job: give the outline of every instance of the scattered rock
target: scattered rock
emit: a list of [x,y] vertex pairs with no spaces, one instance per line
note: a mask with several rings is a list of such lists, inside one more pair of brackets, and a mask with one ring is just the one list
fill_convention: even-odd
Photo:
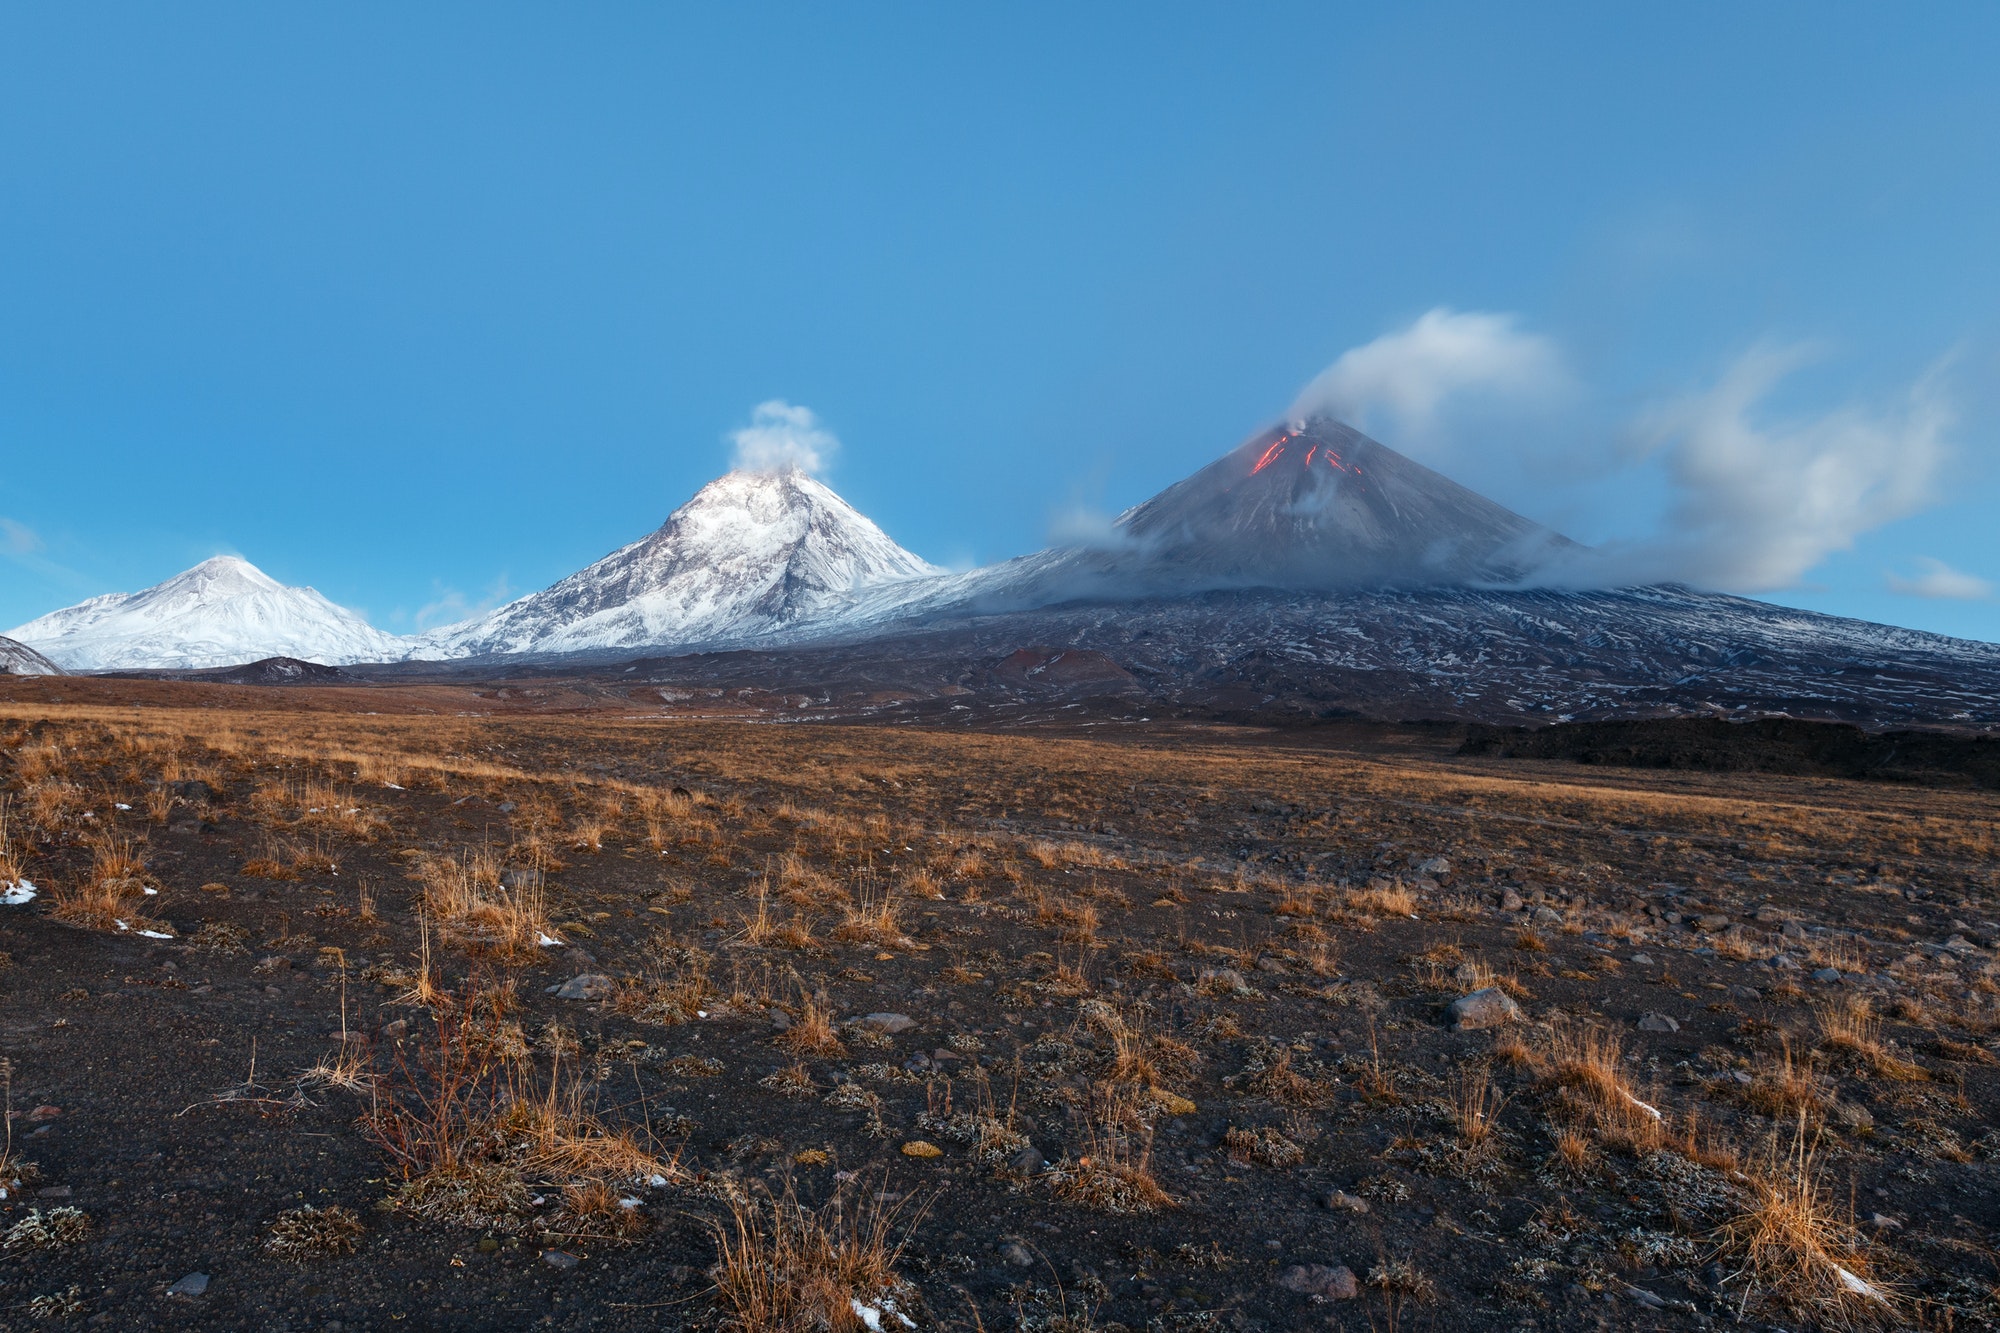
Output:
[[1781,926],[1780,933],[1784,938],[1799,939],[1804,938],[1807,932],[1803,924],[1795,920],[1788,920]]
[[1844,975],[1836,968],[1826,967],[1814,971],[1811,975],[1814,981],[1825,983],[1838,983],[1842,981]]
[[1034,1146],[1030,1145],[1020,1148],[1009,1161],[1010,1170],[1022,1176],[1031,1177],[1039,1174],[1048,1167],[1042,1153]]
[[1322,1201],[1328,1209],[1364,1214],[1369,1211],[1369,1205],[1366,1200],[1341,1190],[1335,1190]]
[[1358,1293],[1358,1283],[1352,1271],[1345,1266],[1313,1265],[1294,1265],[1284,1270],[1276,1280],[1278,1285],[1288,1291],[1329,1300],[1352,1300]]
[[544,1251],[541,1257],[544,1263],[553,1268],[566,1271],[577,1267],[580,1261],[579,1256],[563,1251],[552,1249]]
[[1004,1262],[1013,1267],[1022,1268],[1032,1267],[1035,1261],[1032,1252],[1018,1241],[1009,1241],[1001,1246],[1000,1253]]
[[1660,1033],[1674,1033],[1680,1031],[1680,1024],[1672,1017],[1661,1013],[1648,1011],[1638,1019],[1637,1026],[1640,1031]]
[[1730,919],[1726,914],[1718,913],[1709,913],[1698,916],[1693,923],[1696,929],[1703,932],[1716,932],[1726,930],[1731,924]]
[[1519,893],[1511,889],[1502,890],[1500,901],[1500,909],[1507,912],[1520,912],[1524,906],[1524,902]]
[[1486,1029],[1517,1020],[1522,1016],[1519,1005],[1502,990],[1496,987],[1489,987],[1471,993],[1454,1001],[1449,1010],[1455,1029],[1462,1031]]
[[1551,925],[1560,925],[1563,919],[1562,914],[1553,908],[1546,906],[1541,906],[1536,908],[1532,914],[1533,921],[1538,924]]
[[1767,960],[1769,966],[1777,970],[1799,970],[1801,965],[1796,959],[1789,955],[1781,952],[1773,955]]
[[1629,959],[1630,962],[1637,965],[1652,965],[1655,961],[1651,955],[1642,952],[1632,954]]
[[186,1275],[171,1285],[166,1293],[170,1296],[193,1298],[204,1294],[210,1280],[209,1275],[197,1272]]
[[773,1008],[769,1012],[770,1019],[774,1029],[780,1032],[788,1031],[793,1025],[793,1021],[790,1015],[782,1009]]
[[1255,993],[1240,972],[1230,968],[1205,968],[1200,969],[1197,980],[1197,989],[1204,994],[1246,996]]
[[1452,872],[1452,864],[1447,858],[1439,856],[1427,859],[1416,867],[1417,873],[1440,879],[1450,876]]
[[585,973],[580,974],[557,986],[549,988],[549,993],[553,993],[558,999],[586,1001],[608,998],[615,992],[616,984],[608,975]]
[[869,1013],[857,1021],[861,1025],[870,1027],[890,1035],[896,1035],[909,1031],[917,1025],[914,1019],[905,1014],[889,1012]]
[[1744,985],[1736,984],[1729,987],[1727,992],[1731,999],[1758,1002],[1763,998],[1761,993],[1756,988]]
[[1869,1217],[1869,1226],[1879,1230],[1901,1230],[1903,1225],[1900,1221],[1876,1211]]
[[1662,1310],[1667,1308],[1666,1302],[1659,1296],[1647,1290],[1627,1284],[1624,1288],[1624,1294],[1634,1302],[1649,1309]]

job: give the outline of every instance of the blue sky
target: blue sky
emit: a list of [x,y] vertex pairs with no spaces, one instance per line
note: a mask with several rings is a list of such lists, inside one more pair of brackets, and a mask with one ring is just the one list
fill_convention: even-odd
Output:
[[[808,406],[842,443],[828,480],[903,543],[940,563],[978,563],[1033,549],[1077,512],[1116,512],[1201,465],[1271,419],[1345,353],[1351,406],[1383,440],[1572,535],[1793,604],[2000,640],[1994,390],[2000,352],[2000,8],[1985,5],[1379,6],[453,6],[13,6],[0,13],[0,626],[232,551],[404,631],[501,594],[535,590],[645,532],[730,461],[729,438],[766,399]],[[1493,374],[1437,357],[1466,346]]]

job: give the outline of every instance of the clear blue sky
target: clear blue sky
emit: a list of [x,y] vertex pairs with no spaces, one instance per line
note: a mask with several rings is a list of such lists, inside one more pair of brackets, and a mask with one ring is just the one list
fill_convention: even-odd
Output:
[[1593,542],[1636,538],[1673,506],[1660,463],[1621,455],[1668,404],[1711,391],[1753,348],[1812,344],[1817,357],[1757,404],[1763,428],[1897,416],[1913,384],[1949,355],[1930,503],[1904,499],[1770,594],[1778,600],[1983,638],[2000,638],[2000,550],[1992,388],[2000,352],[2000,7],[1982,4],[961,6],[438,5],[9,5],[0,30],[0,627],[104,591],[137,589],[223,550],[408,631],[428,604],[536,589],[647,531],[730,460],[726,437],[770,397],[810,406],[844,443],[830,481],[905,544],[940,563],[983,562],[1037,547],[1065,509],[1117,510],[1187,473],[1281,412],[1335,358],[1440,308],[1496,314],[1559,352],[1570,387],[1535,411],[1377,432],[1515,507]]

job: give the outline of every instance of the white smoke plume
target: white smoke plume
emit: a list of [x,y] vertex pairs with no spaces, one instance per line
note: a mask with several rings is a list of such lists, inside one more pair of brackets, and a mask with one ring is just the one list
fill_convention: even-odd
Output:
[[1774,421],[1756,410],[1777,384],[1815,356],[1809,347],[1765,344],[1743,354],[1714,387],[1651,414],[1643,424],[1645,452],[1660,457],[1675,493],[1662,537],[1646,542],[1608,544],[1593,557],[1599,568],[1588,581],[1628,584],[1673,581],[1745,594],[1794,588],[1811,568],[1873,529],[1914,514],[1933,502],[1954,418],[1937,370],[1919,380],[1895,410],[1879,412],[1851,405],[1817,416]]
[[816,475],[828,468],[840,445],[837,438],[810,409],[773,398],[754,407],[751,425],[733,433],[734,455],[733,468],[744,471],[773,472],[793,468]]
[[1530,403],[1560,397],[1572,381],[1557,345],[1547,337],[1522,331],[1514,314],[1456,311],[1439,306],[1406,327],[1349,350],[1308,384],[1292,405],[1291,419],[1297,421],[1325,413],[1365,431],[1392,430],[1403,448],[1434,433],[1447,400],[1470,396]]
[[1912,576],[1904,576],[1891,572],[1884,577],[1887,588],[1894,593],[1925,598],[1976,601],[1991,598],[1995,590],[1992,582],[1952,567],[1940,560],[1929,557],[1918,557],[1919,572]]

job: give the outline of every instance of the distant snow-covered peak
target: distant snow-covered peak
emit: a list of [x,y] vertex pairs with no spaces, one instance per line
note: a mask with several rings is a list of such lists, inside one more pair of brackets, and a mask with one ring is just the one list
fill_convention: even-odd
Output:
[[661,528],[539,593],[524,597],[485,616],[423,635],[411,655],[451,657],[508,653],[560,653],[650,647],[680,647],[747,639],[810,619],[836,601],[862,588],[937,575],[941,570],[902,548],[825,484],[797,467],[733,471],[709,483],[670,515]]
[[101,595],[29,622],[8,633],[68,670],[193,669],[232,665],[277,655],[331,664],[395,660],[405,655],[405,640],[371,627],[362,617],[329,601],[312,588],[287,587],[239,556],[216,556],[139,593]]

